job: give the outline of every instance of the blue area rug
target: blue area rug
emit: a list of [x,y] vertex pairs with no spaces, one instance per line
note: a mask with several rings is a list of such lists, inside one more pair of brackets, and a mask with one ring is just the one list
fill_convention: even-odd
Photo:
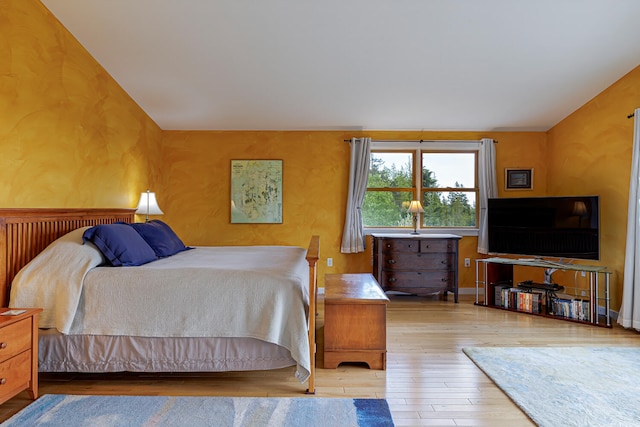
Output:
[[582,347],[512,347],[506,348],[479,347],[462,349],[466,354],[540,427],[574,426],[640,426],[640,348]]
[[261,426],[296,427],[301,426],[352,427],[385,427],[394,425],[386,399],[315,398],[193,397],[153,396],[44,395],[2,424],[2,426],[89,426],[93,427],[106,426],[130,427],[151,426]]

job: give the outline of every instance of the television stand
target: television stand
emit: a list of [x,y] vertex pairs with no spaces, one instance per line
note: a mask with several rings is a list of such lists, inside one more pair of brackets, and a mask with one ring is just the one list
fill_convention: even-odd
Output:
[[[476,293],[475,304],[485,306],[533,314],[558,319],[574,321],[599,326],[611,327],[610,308],[610,272],[605,267],[590,265],[568,264],[540,259],[516,259],[495,257],[476,260]],[[514,283],[514,267],[531,267],[548,270],[552,269],[584,272],[588,277],[588,295],[580,295],[574,294],[565,298],[556,296],[554,292],[563,292],[567,288],[554,283],[538,283],[528,280]],[[532,297],[526,293],[533,294],[543,294],[547,308],[537,312],[521,303],[531,304]],[[514,294],[518,294],[516,298],[520,297],[521,305],[513,302]],[[604,315],[600,314],[600,308],[604,308]],[[479,300],[482,289],[483,301]],[[506,303],[504,297],[512,298]],[[604,286],[600,287],[603,280]]]

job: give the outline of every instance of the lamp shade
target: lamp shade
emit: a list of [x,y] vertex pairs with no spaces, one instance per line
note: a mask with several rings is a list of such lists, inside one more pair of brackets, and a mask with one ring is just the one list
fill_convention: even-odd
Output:
[[410,204],[408,210],[408,212],[413,213],[423,213],[424,211],[423,206],[422,208],[421,202],[417,200],[413,200]]
[[587,214],[587,209],[585,203],[581,201],[576,201],[573,206],[572,213],[575,216],[585,217]]
[[148,190],[145,192],[141,193],[140,199],[135,214],[146,215],[147,217],[150,215],[164,215],[163,211],[158,206],[156,198],[155,193]]

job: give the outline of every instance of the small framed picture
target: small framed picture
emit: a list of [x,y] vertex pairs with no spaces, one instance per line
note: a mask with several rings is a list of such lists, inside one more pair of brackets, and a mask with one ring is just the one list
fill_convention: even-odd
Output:
[[505,168],[505,190],[532,190],[533,186],[533,169],[515,168]]

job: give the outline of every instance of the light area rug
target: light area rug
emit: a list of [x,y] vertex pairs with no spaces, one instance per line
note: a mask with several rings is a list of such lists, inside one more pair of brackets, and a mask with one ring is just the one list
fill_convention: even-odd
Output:
[[464,353],[537,424],[542,427],[593,426],[640,426],[640,348],[584,347],[476,347],[463,349]]
[[394,426],[386,399],[319,398],[313,397],[291,398],[209,397],[167,396],[106,396],[84,395],[57,395],[49,394],[43,396],[2,424],[2,426],[89,426],[94,427],[107,426],[127,427],[156,426],[187,426],[191,427],[206,426],[278,426],[287,427],[310,426],[335,427],[339,426],[368,427],[385,427]]

